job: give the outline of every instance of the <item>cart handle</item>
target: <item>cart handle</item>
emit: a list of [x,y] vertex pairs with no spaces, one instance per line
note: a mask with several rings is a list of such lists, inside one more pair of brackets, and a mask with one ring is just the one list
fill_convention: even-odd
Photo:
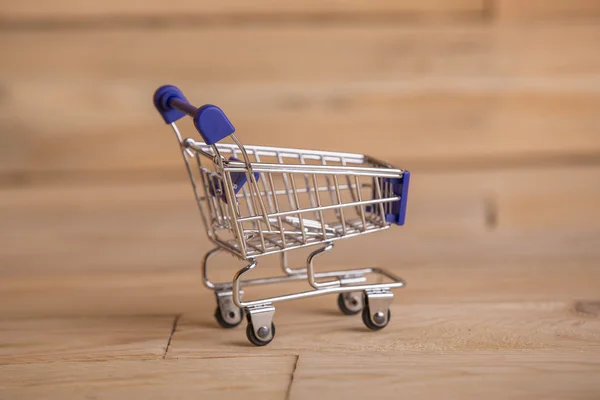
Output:
[[[205,143],[213,147],[217,164],[223,171],[223,159],[218,150],[216,143],[229,136],[239,148],[246,167],[245,175],[257,193],[260,193],[257,182],[258,177],[253,172],[249,156],[245,148],[234,133],[235,129],[225,114],[219,107],[208,104],[198,108],[190,104],[183,94],[177,87],[170,85],[163,85],[156,90],[153,97],[155,106],[167,124],[172,124],[187,115],[193,118],[194,125],[202,137]],[[266,209],[261,196],[259,196],[259,203],[267,229],[272,230]],[[239,175],[234,178],[239,190],[246,180]],[[180,145],[184,146],[178,134]]]
[[194,125],[206,143],[212,145],[227,137],[235,132],[235,128],[224,113],[219,107],[209,104],[197,108],[191,104],[177,87],[170,85],[165,85],[158,88],[154,94],[154,104],[166,123],[171,124],[187,115],[193,118]]

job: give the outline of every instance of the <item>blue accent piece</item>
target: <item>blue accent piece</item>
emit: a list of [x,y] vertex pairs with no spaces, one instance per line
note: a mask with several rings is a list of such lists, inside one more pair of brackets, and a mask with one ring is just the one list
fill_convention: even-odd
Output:
[[401,194],[401,198],[399,210],[397,218],[397,222],[394,222],[398,225],[404,225],[406,216],[408,197],[408,193],[410,181],[410,171],[404,171],[402,179]]
[[[237,194],[243,187],[246,183],[247,181],[247,177],[246,173],[242,172],[232,172],[231,174],[232,182],[235,186],[234,192]],[[256,172],[255,171],[254,176],[256,181],[258,181],[260,176],[260,174]]]
[[[229,175],[231,175],[232,182],[234,186],[234,192],[237,194],[243,187],[247,181],[247,174],[244,172],[233,172]],[[254,176],[257,183],[260,178],[260,174],[254,171]],[[243,162],[235,157],[230,157],[229,161]]]
[[170,124],[180,119],[186,115],[185,113],[170,106],[168,102],[172,99],[178,99],[184,102],[188,102],[184,95],[177,87],[170,85],[164,85],[156,90],[153,98],[155,106],[162,117],[167,124]]
[[[244,172],[231,172],[230,174],[234,187],[234,191],[236,195],[239,192],[247,182],[247,174]],[[219,188],[219,178],[213,177],[213,180],[215,188]],[[260,180],[260,174],[257,172],[253,172],[256,181]],[[243,162],[235,157],[230,157],[229,161]],[[223,200],[223,201],[227,202],[226,194],[224,192],[220,194]],[[210,185],[210,191],[211,195],[215,196],[214,190]]]
[[[383,187],[385,183],[389,184],[391,190],[394,195],[400,196],[400,201],[398,201],[391,203],[391,213],[385,213],[385,221],[398,225],[404,225],[406,216],[410,178],[410,172],[405,170],[403,174],[402,178],[378,178],[380,183],[380,187]],[[380,214],[380,209],[379,205],[370,205],[366,207],[366,211],[378,214]],[[375,186],[373,189],[373,196],[375,199]],[[385,208],[390,206],[384,206]]]
[[216,143],[235,132],[235,129],[223,111],[218,107],[210,104],[200,107],[194,117],[194,124],[206,143],[210,145]]

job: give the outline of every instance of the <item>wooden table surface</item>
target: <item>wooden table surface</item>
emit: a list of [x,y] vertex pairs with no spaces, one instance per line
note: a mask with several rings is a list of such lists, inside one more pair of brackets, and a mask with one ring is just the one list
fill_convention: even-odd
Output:
[[[600,304],[597,293],[600,276],[597,260],[579,261],[570,264],[499,262],[476,265],[416,265],[398,269],[408,279],[409,285],[395,296],[390,325],[380,332],[367,331],[359,317],[344,317],[337,309],[333,295],[278,305],[275,318],[278,335],[268,347],[258,348],[247,343],[243,326],[228,331],[218,327],[212,316],[215,301],[211,293],[201,288],[198,272],[172,273],[103,274],[78,277],[59,276],[42,278],[14,277],[0,282],[1,318],[0,325],[0,398],[86,398],[104,399],[139,398],[264,398],[268,399],[355,398],[372,395],[392,399],[402,395],[423,398],[532,398],[597,399],[600,392]],[[288,286],[289,290],[304,289],[299,284]]]

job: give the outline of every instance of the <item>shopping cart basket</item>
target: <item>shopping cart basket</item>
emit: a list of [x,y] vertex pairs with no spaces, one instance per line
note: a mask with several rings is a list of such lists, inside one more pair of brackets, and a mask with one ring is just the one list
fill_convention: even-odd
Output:
[[[171,125],[176,135],[208,237],[216,247],[205,255],[203,262],[203,283],[215,292],[217,303],[215,316],[221,327],[230,328],[239,325],[245,313],[248,321],[246,333],[251,343],[260,346],[271,342],[275,334],[273,302],[337,293],[339,307],[344,314],[351,315],[361,312],[364,325],[373,330],[378,330],[388,325],[393,294],[391,289],[405,286],[401,279],[379,268],[368,268],[316,273],[313,260],[319,255],[332,249],[337,240],[388,229],[391,224],[404,225],[410,173],[364,155],[344,153],[258,146],[243,146],[234,133],[235,129],[221,109],[213,105],[205,105],[199,108],[192,106],[177,87],[167,85],[159,88],[154,95],[154,104],[166,123]],[[244,286],[284,282],[307,279],[313,290],[250,301],[242,300]],[[212,283],[207,274],[209,259],[219,251],[225,251],[249,263],[234,275],[232,282]],[[283,275],[261,279],[243,279],[246,274],[257,266],[257,258],[280,253]],[[308,256],[305,268],[289,268],[287,259],[288,251],[309,247],[320,246]],[[186,115],[190,116],[203,140],[183,139],[175,122]],[[367,284],[367,274],[377,274],[386,278],[387,283]],[[234,144],[218,143],[229,136]]]

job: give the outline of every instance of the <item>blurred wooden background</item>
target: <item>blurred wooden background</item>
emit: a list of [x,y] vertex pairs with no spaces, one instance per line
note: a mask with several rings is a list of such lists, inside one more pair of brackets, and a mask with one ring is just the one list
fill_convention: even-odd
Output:
[[0,1],[0,156],[1,208],[3,224],[0,274],[15,274],[188,268],[198,262],[196,247],[205,243],[199,224],[175,141],[152,107],[152,90],[166,82],[179,85],[193,102],[219,104],[229,115],[246,143],[369,153],[415,173],[407,227],[397,232],[398,243],[415,241],[403,249],[416,261],[437,254],[444,258],[459,251],[488,253],[488,244],[502,252],[553,258],[584,254],[596,256],[600,239],[600,3],[592,0],[565,1],[463,0],[248,2],[237,0],[220,1],[78,1]]
[[3,228],[0,273],[13,274],[190,268],[198,259],[196,247],[205,248],[201,228],[192,223],[195,210],[173,136],[152,108],[152,90],[165,83],[178,84],[195,104],[216,103],[227,111],[245,143],[364,152],[414,171],[408,226],[397,233],[399,246],[415,241],[403,249],[416,261],[438,254],[442,259],[459,251],[489,253],[488,244],[503,253],[555,258],[585,254],[596,256],[600,239],[600,4],[594,0],[564,1],[469,0],[288,2],[200,1],[101,1],[0,1],[0,173]]
[[[152,93],[160,84],[177,84],[194,104],[213,103],[225,109],[245,143],[367,153],[413,172],[407,226],[368,239],[343,242],[330,258],[332,265],[379,263],[404,275],[416,289],[407,288],[407,302],[598,299],[600,249],[600,2],[596,0],[402,0],[291,1],[121,0],[92,1],[0,0],[0,268],[0,310],[5,317],[71,317],[77,315],[206,311],[188,298],[200,288],[196,271],[207,245],[175,140],[152,106]],[[369,255],[355,249],[369,247]]]

